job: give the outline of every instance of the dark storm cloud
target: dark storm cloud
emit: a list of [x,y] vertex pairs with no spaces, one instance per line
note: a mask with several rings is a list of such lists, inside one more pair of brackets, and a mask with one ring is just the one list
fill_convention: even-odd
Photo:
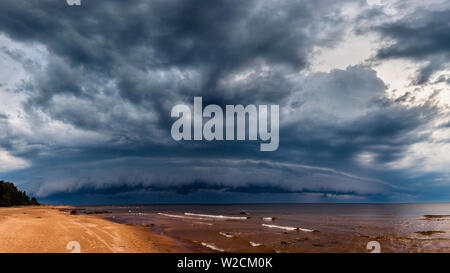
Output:
[[446,122],[442,124],[439,125],[440,128],[450,128],[450,121],[449,121],[447,122]]
[[[40,197],[69,194],[82,195],[111,195],[168,192],[186,195],[202,192],[252,194],[310,194],[363,197],[384,196],[402,189],[390,181],[385,181],[386,173],[376,174],[358,160],[359,155],[371,153],[374,165],[388,163],[405,155],[407,147],[427,137],[416,132],[426,126],[437,111],[433,103],[412,107],[402,106],[401,101],[393,102],[385,98],[386,85],[369,66],[356,65],[330,71],[306,74],[314,47],[333,47],[345,36],[348,23],[342,13],[342,1],[83,1],[82,7],[69,7],[62,1],[19,1],[0,2],[0,33],[30,46],[43,45],[48,52],[41,65],[25,65],[30,80],[20,86],[19,91],[27,95],[24,107],[28,118],[33,120],[35,135],[29,136],[17,130],[8,130],[8,136],[0,138],[0,144],[14,155],[29,159],[34,165],[22,172],[29,182],[28,187]],[[203,95],[204,104],[281,104],[280,149],[273,153],[260,153],[257,143],[175,143],[170,136],[170,109],[177,103],[192,103],[194,95]],[[449,53],[444,49],[425,44],[422,55],[414,55],[405,41],[416,39],[406,33],[396,35],[393,23],[376,29],[388,37],[398,39],[396,44],[379,52],[378,58],[408,57],[423,60]],[[38,134],[40,128],[50,121],[57,121],[81,131],[83,137],[72,137],[72,132],[63,136],[71,140],[70,144],[48,142],[48,134]],[[19,51],[8,51],[11,58],[24,62]],[[11,129],[12,125],[0,116],[0,127]],[[433,43],[434,34],[421,34]],[[435,34],[442,32],[444,27],[438,27]],[[397,28],[401,28],[403,21],[397,21]],[[366,1],[351,1],[364,5]],[[418,28],[415,21],[411,28]]]
[[[155,202],[163,202],[167,195],[172,195],[171,202],[178,202],[172,197],[176,192],[182,201],[187,199],[182,198],[193,197],[192,201],[197,201],[204,202],[205,198],[211,202],[230,202],[229,198],[233,196],[238,198],[230,201],[262,203],[263,202],[287,202],[296,196],[304,196],[313,200],[327,201],[331,199],[352,201],[360,199],[364,197],[376,198],[380,195],[374,194],[361,195],[353,192],[333,192],[331,195],[329,190],[320,190],[314,191],[304,190],[292,191],[275,185],[265,186],[258,184],[244,186],[232,188],[227,185],[212,185],[207,182],[197,182],[170,187],[164,186],[150,186],[140,185],[130,186],[125,184],[120,186],[112,186],[108,188],[99,189],[87,187],[73,192],[61,192],[45,197],[64,202],[68,200],[73,200],[78,203],[88,202],[92,203],[103,204],[110,202],[112,195],[116,203],[131,203],[129,202],[137,203],[141,202],[146,203],[150,201]],[[283,195],[282,199],[277,199],[272,196]],[[270,192],[270,196],[263,195]]]
[[[127,184],[102,188],[95,188],[91,186],[87,186],[70,193],[71,194],[90,194],[113,195],[118,195],[131,192],[142,191],[150,194],[153,192],[163,191],[174,192],[178,194],[185,195],[195,192],[202,191],[212,191],[238,193],[252,193],[250,194],[264,193],[329,193],[331,189],[319,189],[315,191],[309,190],[289,190],[285,188],[274,185],[251,184],[243,186],[231,187],[226,184],[212,184],[209,182],[195,181],[193,182],[168,186],[163,184],[157,185],[152,185],[148,186],[141,184],[131,186]],[[358,194],[354,192],[334,192],[334,194],[341,195],[347,194],[356,195]]]
[[[13,3],[3,2],[0,7],[2,12],[0,26],[3,32],[16,39],[44,43],[52,53],[60,56],[75,66],[88,67],[97,73],[118,76],[120,83],[129,79],[120,77],[120,66],[128,64],[139,70],[154,68],[176,66],[182,68],[193,67],[202,71],[204,88],[213,89],[220,77],[232,70],[244,67],[258,61],[301,68],[307,64],[306,56],[313,45],[332,43],[342,34],[338,31],[328,31],[326,39],[318,37],[317,31],[327,31],[327,25],[339,25],[339,19],[328,16],[336,11],[332,1],[297,2],[291,1],[280,3],[276,2],[240,1],[172,1],[153,1],[149,3],[138,1],[110,1],[106,2],[88,1],[80,8],[70,8],[61,1],[17,1]],[[122,91],[125,96],[134,89]],[[131,94],[129,99],[134,100]]]
[[301,88],[291,96],[290,104],[294,115],[301,117],[286,126],[286,130],[282,130],[281,138],[282,148],[290,149],[284,152],[288,154],[292,151],[298,151],[297,157],[333,165],[343,165],[354,164],[353,160],[360,154],[366,152],[371,152],[379,163],[389,162],[403,156],[406,147],[412,144],[426,139],[428,135],[418,135],[417,131],[426,127],[436,116],[438,112],[434,101],[430,99],[427,103],[420,106],[406,107],[385,98],[386,85],[377,76],[374,70],[363,66],[353,66],[343,70],[336,69],[326,73],[315,73],[301,80]]
[[[262,100],[274,103],[291,92],[284,79],[286,73],[304,68],[308,63],[307,56],[313,46],[333,45],[342,34],[339,16],[338,5],[332,1],[289,1],[281,3],[277,1],[214,1],[153,1],[149,2],[135,1],[87,1],[79,8],[68,7],[63,1],[17,1],[13,3],[0,3],[0,30],[12,38],[31,43],[43,43],[52,55],[47,66],[34,75],[35,79],[27,89],[34,89],[26,107],[31,111],[44,111],[54,118],[88,130],[106,129],[115,120],[125,126],[131,125],[128,131],[134,130],[143,123],[154,124],[145,133],[152,134],[156,127],[169,126],[168,112],[175,102],[191,100],[193,95],[205,95],[205,103],[212,102],[223,104],[227,101],[246,103]],[[253,81],[241,90],[231,90],[223,81],[234,74],[266,64],[278,68],[254,77]],[[134,127],[125,109],[117,113],[111,103],[105,102],[105,97],[117,97],[118,103],[124,100],[155,116],[152,121],[142,118],[137,121],[139,125]],[[72,110],[54,100],[56,96],[86,100],[94,104],[85,103],[78,109],[75,103]],[[109,83],[113,85],[107,90],[101,87]]]
[[312,120],[306,120],[295,125],[292,130],[287,131],[281,140],[285,147],[294,150],[298,150],[301,157],[318,162],[326,163],[334,166],[349,167],[345,165],[357,163],[357,156],[365,152],[372,153],[375,161],[381,164],[393,161],[405,155],[405,149],[410,145],[427,139],[428,135],[417,135],[417,130],[426,125],[435,117],[436,109],[432,107],[416,107],[412,109],[389,105],[370,112],[360,118],[348,121],[335,123],[331,122],[324,123]]
[[425,10],[421,9],[400,19],[393,22],[382,24],[375,28],[383,37],[391,39],[394,43],[387,47],[380,49],[377,54],[377,59],[402,58],[411,59],[415,61],[424,61],[426,64],[422,66],[414,83],[419,85],[428,82],[429,78],[437,71],[447,68],[450,61],[450,26],[448,23],[450,15],[450,10],[447,5],[443,10]]
[[[51,196],[62,192],[79,193],[102,194],[109,192],[113,194],[132,192],[141,190],[149,193],[153,191],[171,191],[175,193],[185,195],[193,192],[208,191],[220,192],[261,193],[275,191],[274,193],[320,193],[331,192],[335,194],[352,194],[362,196],[374,194],[380,194],[386,189],[396,189],[396,186],[388,184],[380,180],[357,176],[331,169],[298,164],[277,162],[268,160],[246,159],[223,159],[217,158],[213,160],[173,157],[167,158],[159,157],[155,158],[129,157],[92,162],[77,162],[73,164],[54,163],[51,168],[39,168],[39,175],[46,176],[47,182],[34,192],[39,196]],[[75,172],[81,168],[83,172]],[[328,182],[333,179],[333,183]],[[70,171],[71,175],[67,175]]]
[[[44,111],[53,118],[89,130],[109,130],[119,138],[134,138],[125,132],[138,130],[150,136],[163,125],[163,134],[171,122],[167,113],[177,101],[191,101],[193,95],[203,95],[206,103],[224,104],[228,102],[253,103],[260,101],[276,102],[290,93],[293,87],[285,79],[286,75],[306,66],[308,54],[313,46],[333,45],[342,34],[340,28],[341,18],[332,14],[338,14],[337,5],[332,1],[269,2],[247,1],[173,1],[154,1],[147,3],[140,1],[110,1],[106,2],[88,1],[79,8],[70,7],[61,1],[18,1],[14,3],[1,3],[0,29],[10,37],[30,43],[43,43],[51,55],[46,67],[37,72],[33,71],[34,79],[25,89],[32,93],[26,107],[32,116],[34,111]],[[263,74],[256,73],[248,83],[238,87],[227,85],[227,79],[238,73],[263,65],[278,67]],[[142,116],[134,119],[128,114],[130,107],[152,115],[152,120]],[[118,106],[125,101],[137,106]],[[114,128],[115,123],[128,128]],[[72,103],[60,103],[65,99]]]

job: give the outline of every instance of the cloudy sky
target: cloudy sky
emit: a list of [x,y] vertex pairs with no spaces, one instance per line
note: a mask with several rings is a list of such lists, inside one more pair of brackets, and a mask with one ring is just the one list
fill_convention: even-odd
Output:
[[[246,0],[184,1],[150,0],[81,0],[82,6],[68,6],[64,0],[16,0],[0,1],[0,179],[12,181],[42,201],[52,203],[244,202],[400,202],[450,201],[450,0],[411,1],[357,0],[342,1],[328,0]],[[260,152],[260,144],[254,141],[176,142],[171,138],[170,129],[174,119],[170,117],[171,108],[179,103],[192,104],[194,96],[202,96],[205,104],[280,104],[280,146],[276,152]]]

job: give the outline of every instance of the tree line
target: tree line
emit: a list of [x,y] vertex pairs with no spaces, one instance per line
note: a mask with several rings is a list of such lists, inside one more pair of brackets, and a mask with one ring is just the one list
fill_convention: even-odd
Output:
[[0,180],[0,207],[14,206],[33,205],[40,205],[35,197],[30,198],[26,193],[25,191],[20,191],[13,183]]

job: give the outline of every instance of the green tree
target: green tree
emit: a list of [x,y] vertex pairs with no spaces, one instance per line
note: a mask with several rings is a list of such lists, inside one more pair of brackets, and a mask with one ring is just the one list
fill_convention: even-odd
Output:
[[31,200],[31,205],[40,205],[40,204],[35,197],[32,197]]
[[39,205],[38,201],[34,197],[30,200],[28,196],[25,191],[21,191],[17,189],[17,188],[13,183],[0,180],[0,206],[4,207],[9,206],[35,205]]

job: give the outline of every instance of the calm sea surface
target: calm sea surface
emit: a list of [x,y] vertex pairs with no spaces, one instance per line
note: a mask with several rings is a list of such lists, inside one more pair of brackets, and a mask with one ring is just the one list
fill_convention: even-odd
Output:
[[122,223],[147,226],[154,232],[174,238],[182,244],[187,245],[191,251],[207,252],[370,252],[367,248],[367,242],[376,241],[380,244],[381,252],[450,252],[450,203],[432,203],[430,204],[264,204],[248,205],[146,205],[80,206],[87,213],[109,211],[101,215],[110,220]]

